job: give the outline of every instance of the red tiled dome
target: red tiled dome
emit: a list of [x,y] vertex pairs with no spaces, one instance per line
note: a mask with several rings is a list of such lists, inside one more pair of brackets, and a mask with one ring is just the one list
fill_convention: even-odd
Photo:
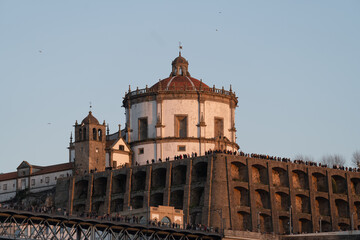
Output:
[[208,86],[197,79],[193,78],[194,77],[184,76],[179,75],[177,76],[171,76],[162,80],[155,84],[150,88],[153,90],[160,90],[158,89],[165,90],[200,90],[200,85],[202,89],[205,88],[209,88]]

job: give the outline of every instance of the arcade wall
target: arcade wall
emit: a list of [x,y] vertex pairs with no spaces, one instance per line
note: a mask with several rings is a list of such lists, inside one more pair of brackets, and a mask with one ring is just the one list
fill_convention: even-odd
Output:
[[308,165],[301,163],[263,159],[253,157],[224,154],[211,154],[205,156],[145,165],[128,167],[80,176],[75,176],[59,181],[56,194],[57,206],[67,208],[73,214],[79,214],[85,212],[100,214],[120,212],[132,209],[138,209],[161,205],[168,206],[173,206],[177,209],[183,209],[185,223],[196,224],[235,230],[269,233],[274,232],[278,234],[289,233],[291,221],[292,233],[347,230],[360,228],[360,173],[356,172]]

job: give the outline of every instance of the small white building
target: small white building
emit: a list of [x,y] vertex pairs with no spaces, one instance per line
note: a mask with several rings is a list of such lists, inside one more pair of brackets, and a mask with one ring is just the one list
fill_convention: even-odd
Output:
[[210,87],[198,79],[191,77],[188,68],[188,61],[180,55],[172,62],[172,70],[169,77],[159,81],[151,87],[128,92],[125,96],[123,102],[126,116],[125,137],[130,146],[133,153],[133,164],[144,164],[148,161],[168,158],[172,158],[176,155],[190,154],[195,153],[202,155],[209,150],[224,150],[237,151],[240,147],[236,144],[235,111],[238,102],[237,97],[230,87],[230,91]]
[[25,161],[23,161],[18,167],[16,172],[12,172],[3,174],[0,174],[0,202],[6,201],[14,198],[17,192],[23,190],[27,190],[30,192],[39,192],[51,189],[56,186],[56,182],[58,178],[68,177],[72,175],[73,167],[73,163],[66,163],[54,165],[47,166],[45,167],[32,165]]

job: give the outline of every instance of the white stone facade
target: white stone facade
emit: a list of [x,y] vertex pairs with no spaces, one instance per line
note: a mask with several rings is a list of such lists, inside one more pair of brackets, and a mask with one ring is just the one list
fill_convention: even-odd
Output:
[[16,193],[16,179],[10,179],[8,180],[0,181],[0,202],[6,201],[11,199],[15,197]]
[[[235,151],[239,149],[236,143],[235,114],[235,109],[237,106],[237,98],[233,92],[222,89],[211,88],[197,79],[191,77],[187,70],[188,68],[188,62],[180,56],[173,61],[173,71],[168,78],[162,80],[150,88],[142,89],[127,93],[124,99],[123,104],[126,110],[126,126],[125,130],[126,140],[130,145],[133,153],[133,164],[145,164],[149,162],[167,158],[173,159],[174,155],[179,155],[196,153],[203,156],[207,150],[224,150]],[[177,71],[180,69],[185,69],[182,71]]]
[[0,176],[0,202],[8,201],[15,197],[17,192],[23,190],[27,190],[32,193],[39,192],[51,189],[55,187],[57,179],[71,176],[73,172],[72,166],[73,167],[72,163],[68,163],[48,166],[46,167],[33,166],[28,163],[24,161],[19,166],[17,169],[17,172],[13,172],[1,175]]

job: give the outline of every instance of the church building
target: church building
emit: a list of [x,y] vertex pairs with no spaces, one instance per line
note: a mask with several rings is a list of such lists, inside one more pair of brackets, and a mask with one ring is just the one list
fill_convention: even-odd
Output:
[[126,113],[125,139],[129,144],[133,152],[133,163],[144,164],[148,161],[170,158],[171,159],[176,155],[190,154],[195,153],[201,155],[210,149],[217,149],[235,151],[240,148],[236,143],[235,114],[235,109],[238,103],[236,95],[232,90],[228,91],[211,87],[199,80],[191,76],[188,70],[189,62],[182,56],[180,52],[178,57],[172,62],[172,69],[170,76],[158,82],[149,88],[131,90],[125,95],[123,103]]
[[209,150],[237,151],[239,147],[236,142],[235,112],[238,102],[237,97],[230,87],[229,91],[212,87],[191,76],[188,70],[189,63],[180,53],[173,61],[170,76],[148,87],[131,91],[130,87],[123,100],[123,105],[125,109],[126,121],[125,128],[111,135],[103,136],[106,128],[105,121],[101,125],[91,112],[80,124],[75,123],[75,142],[70,144],[70,161],[75,161],[75,167],[79,172],[84,173],[91,171],[104,171],[106,167],[116,168],[125,164],[141,165],[158,161],[173,160],[174,156],[185,155],[202,155]]

